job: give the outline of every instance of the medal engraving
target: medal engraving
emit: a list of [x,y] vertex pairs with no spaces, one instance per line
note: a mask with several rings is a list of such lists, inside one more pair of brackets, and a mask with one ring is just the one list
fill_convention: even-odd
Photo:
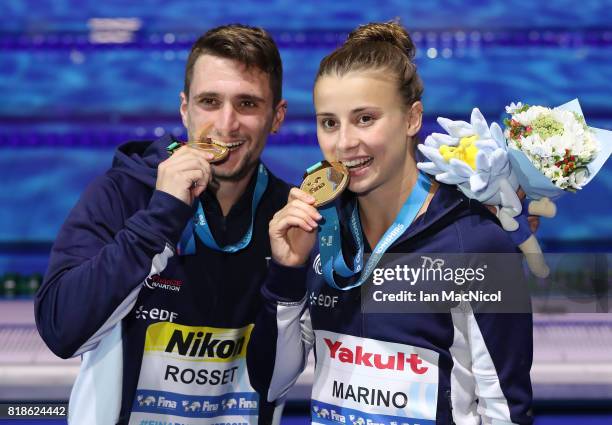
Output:
[[333,162],[321,161],[314,169],[310,169],[304,176],[300,189],[316,198],[314,207],[318,207],[326,204],[337,198],[344,190],[348,184],[349,178],[349,174],[347,168],[342,164],[338,162]]

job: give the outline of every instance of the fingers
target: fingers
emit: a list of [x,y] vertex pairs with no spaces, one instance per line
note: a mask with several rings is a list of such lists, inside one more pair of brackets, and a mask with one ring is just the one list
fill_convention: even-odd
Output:
[[[322,217],[316,208],[313,206],[315,202],[315,198],[298,188],[292,188],[288,197],[288,203],[284,208],[277,212],[278,220],[281,220],[286,217],[293,217],[294,219],[298,219],[305,224],[304,230],[309,231],[318,227],[318,221],[322,219]],[[293,219],[291,223],[296,222]]]
[[306,232],[310,232],[314,231],[317,227],[316,223],[312,224],[312,221],[308,219],[305,215],[292,215],[286,214],[279,218],[275,225],[271,224],[271,231],[276,232],[280,234],[284,234],[293,227],[298,227]]
[[295,199],[290,201],[287,206],[292,210],[290,211],[300,212],[306,215],[313,226],[318,226],[317,222],[323,218],[316,208],[302,201],[302,200]]
[[520,200],[523,201],[525,199],[526,195],[526,194],[521,187],[519,187],[516,193]]
[[300,200],[305,203],[313,206],[316,200],[313,196],[307,193],[296,187],[295,187],[291,189],[289,193],[288,202],[290,202],[294,200]]
[[209,161],[214,155],[204,151],[186,146],[181,146],[174,154],[164,161],[159,164],[156,185],[156,189],[167,193],[181,200],[190,206],[195,196],[199,196],[206,188],[212,177],[212,170]]
[[305,231],[310,232],[318,228],[318,222],[322,217],[316,209],[312,206],[299,199],[293,199],[282,209],[276,213],[270,223],[270,232],[277,236],[283,235],[292,227],[299,227]]

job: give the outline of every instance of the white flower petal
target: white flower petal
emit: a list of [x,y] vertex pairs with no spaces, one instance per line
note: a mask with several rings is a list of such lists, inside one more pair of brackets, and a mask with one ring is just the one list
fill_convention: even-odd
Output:
[[486,152],[480,151],[479,151],[476,156],[476,168],[478,172],[482,172],[484,171],[489,172],[491,167],[489,156]]
[[449,170],[450,168],[449,164],[447,163],[441,155],[438,150],[430,146],[426,146],[421,144],[417,148],[431,161],[441,170]]
[[499,149],[494,152],[490,155],[491,170],[491,174],[495,176],[500,174],[504,167],[508,166],[509,164],[507,153],[504,149]]
[[486,174],[478,173],[476,173],[470,177],[470,189],[475,192],[479,192],[485,189],[488,185],[488,179]]
[[469,178],[474,174],[474,170],[468,165],[464,161],[454,158],[450,159],[450,169],[458,175],[462,177]]
[[433,133],[426,138],[425,143],[427,146],[431,146],[436,148],[436,149],[443,145],[456,146],[458,143],[458,139],[452,137],[446,134],[438,133]]
[[464,121],[453,121],[442,117],[438,117],[437,121],[442,128],[447,131],[448,134],[456,138],[460,138],[470,136],[475,134],[474,130],[470,124]]
[[490,132],[493,140],[497,143],[500,148],[506,149],[507,146],[506,139],[500,126],[495,122],[491,123]]
[[436,180],[442,183],[453,185],[461,184],[466,182],[470,180],[469,179],[458,175],[453,172],[446,172],[441,174],[436,175]]
[[436,175],[443,172],[444,171],[440,169],[432,162],[418,162],[417,164],[417,168],[422,171],[435,176]]
[[481,139],[486,139],[490,138],[490,134],[488,125],[484,117],[478,108],[474,108],[471,115],[471,124],[475,133],[479,135]]
[[480,139],[476,140],[474,144],[479,150],[492,151],[493,151],[498,148],[497,144],[494,140],[489,138],[490,139]]

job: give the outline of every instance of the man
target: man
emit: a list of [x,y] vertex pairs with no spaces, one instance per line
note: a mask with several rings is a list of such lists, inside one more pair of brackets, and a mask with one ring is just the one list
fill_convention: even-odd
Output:
[[286,101],[282,100],[282,65],[276,44],[264,30],[239,25],[213,28],[195,42],[187,62],[180,112],[190,140],[207,139],[230,150],[227,158],[212,165],[213,155],[192,146],[181,146],[170,155],[168,147],[177,147],[177,141],[168,136],[153,142],[131,142],[119,147],[111,169],[88,187],[59,233],[52,250],[49,268],[36,299],[35,311],[38,330],[53,353],[65,358],[82,355],[82,366],[70,397],[69,420],[71,424],[189,423],[194,425],[231,422],[255,424],[272,422],[275,408],[250,386],[245,361],[247,343],[261,302],[259,292],[270,252],[267,225],[274,213],[286,203],[289,187],[268,172],[258,160],[270,132],[277,132],[285,117]]

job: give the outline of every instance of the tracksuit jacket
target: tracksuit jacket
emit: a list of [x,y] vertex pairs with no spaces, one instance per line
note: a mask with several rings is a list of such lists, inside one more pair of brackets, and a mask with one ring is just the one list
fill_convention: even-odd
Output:
[[[266,302],[251,338],[248,359],[253,386],[270,401],[283,399],[305,366],[310,349],[314,347],[316,364],[310,414],[312,423],[329,424],[355,424],[418,425],[441,424],[531,424],[531,386],[529,374],[532,362],[532,317],[519,255],[508,255],[508,269],[516,272],[516,294],[527,306],[526,313],[493,313],[476,309],[471,301],[453,304],[444,312],[398,313],[362,312],[363,287],[342,291],[326,285],[321,272],[321,262],[317,246],[304,267],[285,267],[272,261],[262,292]],[[517,253],[516,247],[494,217],[482,205],[466,198],[452,186],[440,185],[425,213],[418,217],[390,247],[388,253],[416,253],[426,255],[440,253]],[[346,224],[348,200],[336,201],[341,220],[344,252],[356,252]],[[366,242],[366,253],[372,251]]]
[[[71,424],[134,424],[159,425],[173,424],[208,425],[225,423],[252,424],[271,422],[276,406],[257,394],[250,383],[246,369],[246,349],[261,302],[260,288],[267,270],[270,253],[268,224],[274,213],[286,203],[289,187],[270,173],[267,188],[255,214],[252,239],[247,247],[235,253],[223,253],[204,246],[196,235],[196,255],[178,255],[176,246],[188,221],[194,217],[194,209],[171,195],[155,190],[157,165],[169,156],[165,149],[174,140],[170,137],[164,137],[154,142],[130,142],[118,148],[111,169],[91,183],[67,218],[53,246],[48,271],[35,300],[35,315],[39,332],[51,351],[63,358],[82,356],[82,365],[70,397],[69,420]],[[247,231],[251,220],[251,204],[257,173],[255,173],[246,191],[225,218],[213,194],[205,192],[201,197],[213,236],[220,246],[239,241]]]

